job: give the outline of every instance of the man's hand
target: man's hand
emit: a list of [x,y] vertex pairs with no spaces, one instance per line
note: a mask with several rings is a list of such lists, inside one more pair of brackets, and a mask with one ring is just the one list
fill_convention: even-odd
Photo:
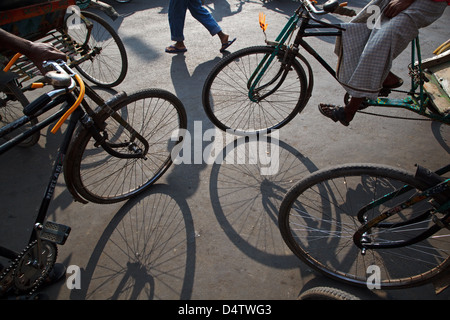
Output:
[[36,66],[43,74],[45,71],[42,66],[43,62],[47,60],[56,60],[61,59],[65,61],[67,60],[66,55],[57,49],[53,45],[46,43],[33,42],[14,35],[1,29],[0,30],[0,49],[6,49],[11,50],[14,52],[18,52],[28,57]]
[[67,59],[66,55],[60,51],[50,44],[47,43],[31,42],[29,51],[25,55],[36,65],[43,75],[45,71],[42,67],[43,61],[54,60],[58,60],[60,59],[66,61]]
[[389,18],[392,18],[399,14],[402,11],[409,7],[415,0],[391,0],[389,4],[386,7],[384,11],[384,15]]

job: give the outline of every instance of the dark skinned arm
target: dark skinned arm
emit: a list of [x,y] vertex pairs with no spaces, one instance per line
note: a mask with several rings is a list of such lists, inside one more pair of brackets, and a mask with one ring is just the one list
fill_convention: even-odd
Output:
[[0,29],[0,48],[10,50],[14,52],[18,52],[28,57],[36,66],[43,74],[44,70],[42,68],[42,63],[47,60],[56,60],[61,59],[66,61],[67,59],[66,55],[49,44],[43,43],[34,42],[21,38],[3,30],[4,29]]

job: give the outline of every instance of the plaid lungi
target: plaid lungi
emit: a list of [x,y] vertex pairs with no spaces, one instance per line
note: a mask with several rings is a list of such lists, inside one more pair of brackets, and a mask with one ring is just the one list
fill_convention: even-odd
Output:
[[[418,34],[420,28],[426,27],[435,21],[442,15],[447,4],[443,2],[436,2],[429,0],[416,0],[406,9],[391,19],[387,18],[382,12],[390,0],[373,0],[349,23],[341,24],[345,30],[336,43],[336,52],[339,56],[337,71],[338,80],[352,97],[376,99],[384,80],[390,71],[393,61],[408,45]],[[377,16],[377,12],[382,13]]]

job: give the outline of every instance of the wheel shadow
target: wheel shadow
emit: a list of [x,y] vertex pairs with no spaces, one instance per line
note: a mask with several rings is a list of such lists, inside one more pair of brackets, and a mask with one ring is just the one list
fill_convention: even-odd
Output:
[[[317,169],[312,161],[284,142],[272,137],[259,139],[250,139],[242,137],[228,143],[222,151],[216,158],[211,170],[210,181],[210,196],[214,212],[221,227],[232,243],[248,256],[262,264],[279,269],[288,269],[297,267],[301,264],[284,243],[278,227],[278,214],[280,205],[285,193],[303,176]],[[271,156],[261,161],[264,154]]]
[[130,200],[118,211],[102,234],[85,268],[81,273],[81,290],[71,290],[71,299],[95,300],[149,300],[172,299],[191,299],[194,278],[196,249],[193,222],[190,210],[184,198],[177,195],[176,188],[163,184],[157,184],[145,192]]

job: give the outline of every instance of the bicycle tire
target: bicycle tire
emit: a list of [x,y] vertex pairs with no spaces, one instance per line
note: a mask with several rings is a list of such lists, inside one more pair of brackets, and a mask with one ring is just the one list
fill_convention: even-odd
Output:
[[360,300],[360,298],[352,294],[342,290],[336,288],[320,286],[321,287],[315,287],[307,290],[300,295],[299,300],[337,300],[341,301],[348,300]]
[[[106,152],[102,147],[96,147],[94,139],[88,129],[81,127],[77,132],[65,159],[64,168],[64,173],[67,185],[73,186],[74,190],[84,199],[96,203],[113,203],[125,200],[142,192],[157,181],[173,163],[172,154],[176,145],[182,141],[182,130],[178,140],[172,139],[173,133],[177,130],[186,129],[187,125],[186,113],[182,102],[174,95],[164,90],[158,89],[148,89],[133,93],[112,108],[149,143],[149,150],[145,159],[141,158],[124,159],[115,157]],[[131,140],[129,132],[114,120],[106,110],[98,110],[98,122],[105,125],[108,134],[107,143],[118,143]],[[123,147],[117,151],[124,153],[129,153],[128,147]],[[143,148],[137,139],[137,147]]]
[[[2,127],[18,119],[23,116],[23,108],[29,104],[29,102],[19,87],[15,85],[9,85],[4,87],[0,93],[0,124]],[[40,137],[40,132],[36,132],[29,137],[18,144],[18,146],[23,147],[30,147],[34,145],[39,141]],[[17,135],[25,131],[30,127],[38,123],[38,119],[32,119],[29,124],[22,127],[16,131],[1,138],[8,141],[13,138]]]
[[[357,212],[361,207],[378,198],[405,185],[412,186],[414,190],[401,196],[397,196],[381,208],[373,208],[369,220],[383,211],[397,204],[393,201],[404,201],[416,192],[426,188],[412,173],[394,167],[372,164],[348,164],[320,170],[304,178],[291,188],[285,196],[280,207],[279,225],[283,240],[297,257],[312,268],[331,278],[355,285],[386,289],[406,288],[428,283],[450,265],[450,231],[444,228],[432,237],[418,243],[400,248],[380,249],[369,249],[364,253],[354,244],[353,235],[361,225],[357,218]],[[410,238],[433,223],[431,219],[415,224],[412,229],[407,226],[387,229],[372,230],[368,240],[389,242]],[[429,202],[421,202],[418,206],[387,219],[391,222],[406,221],[430,208]],[[368,266],[374,266],[369,271]]]
[[[256,46],[242,49],[226,56],[216,64],[209,74],[205,82],[202,93],[202,100],[204,109],[208,117],[214,125],[224,131],[231,130],[234,135],[248,135],[262,133],[269,133],[273,130],[281,128],[292,120],[298,113],[302,111],[306,103],[306,96],[307,80],[305,72],[299,61],[294,59],[291,70],[281,86],[272,94],[258,102],[254,102],[249,98],[247,84],[249,79],[263,57],[274,52],[275,48],[268,46]],[[274,74],[280,70],[280,61],[283,57],[285,52],[281,50],[266,71],[261,79],[262,83],[274,78]],[[273,89],[274,85],[269,85],[266,90]]]
[[[87,11],[82,11],[83,16],[93,23],[93,27],[89,39],[87,39],[88,34],[83,19],[82,23],[70,29],[66,26],[65,33],[74,41],[83,48],[87,46],[89,50],[99,50],[100,52],[95,54],[89,59],[79,64],[75,65],[76,70],[85,78],[95,84],[104,87],[110,88],[118,85],[125,79],[128,69],[128,60],[125,47],[120,37],[111,25],[102,18],[97,15]],[[79,59],[84,54],[82,53],[71,59]]]

